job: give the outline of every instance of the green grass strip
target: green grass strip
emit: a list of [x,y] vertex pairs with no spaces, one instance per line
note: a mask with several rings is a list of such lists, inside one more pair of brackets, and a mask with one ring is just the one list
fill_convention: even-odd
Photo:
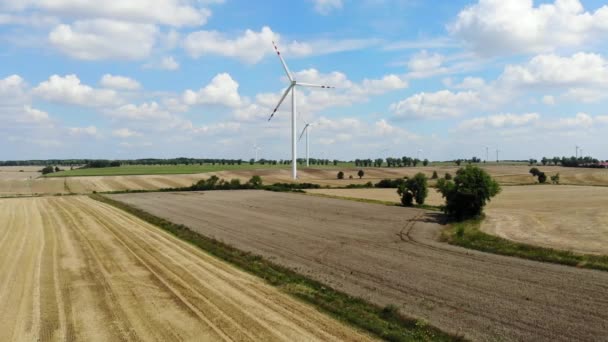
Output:
[[608,271],[608,256],[603,255],[581,254],[568,251],[536,246],[528,244],[516,242],[482,232],[480,229],[482,218],[455,223],[442,232],[442,239],[450,244],[491,253],[517,257],[538,261],[553,263],[584,268]]
[[200,234],[183,225],[170,222],[127,204],[94,193],[91,198],[123,210],[180,238],[200,248],[210,254],[234,265],[241,269],[257,276],[286,293],[313,305],[322,311],[342,321],[387,341],[463,341],[462,337],[448,334],[428,325],[422,321],[406,317],[399,313],[397,307],[392,305],[382,308],[355,297],[350,296],[284,267],[271,262],[257,255],[239,250],[227,244]]

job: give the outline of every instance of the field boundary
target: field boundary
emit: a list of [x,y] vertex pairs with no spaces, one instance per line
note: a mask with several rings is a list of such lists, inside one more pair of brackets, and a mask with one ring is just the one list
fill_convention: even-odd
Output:
[[[304,189],[306,195],[313,196],[328,198],[346,200],[365,203],[376,204],[390,206],[405,207],[398,202],[377,200],[371,199],[352,197],[335,195],[331,195],[320,193],[312,193],[306,192],[306,189]],[[424,204],[420,205],[415,203],[413,206],[406,208],[415,208],[428,210],[433,211],[441,211],[441,207],[439,206],[428,205]]]
[[265,259],[261,256],[239,250],[223,242],[207,237],[192,230],[184,225],[176,224],[128,204],[97,194],[88,196],[95,200],[114,206],[166,231],[181,239],[190,243],[206,252],[264,280],[271,285],[298,299],[311,304],[321,311],[339,320],[382,339],[389,341],[461,341],[465,339],[461,336],[449,334],[429,325],[423,321],[401,315],[396,306],[389,305],[383,308],[365,301],[357,297],[353,297]]
[[537,246],[513,241],[483,232],[480,228],[483,217],[475,219],[453,223],[441,233],[441,240],[450,244],[458,246],[490,253],[509,256],[538,261],[603,271],[608,271],[608,256],[577,253],[569,251]]

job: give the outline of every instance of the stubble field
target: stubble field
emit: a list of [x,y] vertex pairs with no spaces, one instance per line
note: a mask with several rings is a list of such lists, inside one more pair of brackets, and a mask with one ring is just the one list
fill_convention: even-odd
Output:
[[[608,203],[608,187],[554,185],[535,185],[531,186],[504,186],[501,193],[489,202],[485,211],[486,217],[480,228],[485,232],[518,242],[583,253],[608,255],[608,212],[605,207]],[[399,203],[400,199],[395,189],[310,189],[308,193],[340,197],[362,199]],[[442,205],[445,201],[435,189],[430,188],[426,204],[433,205]]]
[[188,244],[124,212],[86,197],[62,197],[0,199],[0,325],[0,341],[121,341],[126,340],[173,341],[228,340],[251,341],[282,340],[286,341],[307,340],[368,340],[366,336],[345,327],[329,317],[267,285],[262,281],[208,255]]
[[[61,177],[39,177],[38,167],[25,167],[27,172],[21,173],[16,168],[9,171],[0,170],[0,196],[48,194],[66,194],[70,193],[81,194],[96,192],[135,190],[153,190],[189,186],[197,181],[214,175],[227,180],[237,178],[246,183],[253,175],[260,175],[266,184],[281,182],[293,182],[290,170],[285,168],[255,169],[246,168],[193,174],[177,174],[165,175],[159,174],[115,176]],[[358,168],[347,167],[318,169],[314,168],[300,168],[298,182],[306,182],[319,184],[323,186],[338,187],[353,184],[374,183],[386,178],[399,178],[413,175],[419,171],[430,177],[435,170],[441,176],[448,172],[454,175],[458,167],[454,166],[430,166],[411,168],[364,168],[365,175],[361,180],[357,176]],[[550,175],[560,172],[562,184],[589,185],[608,186],[608,169],[567,168],[551,166],[538,168]],[[525,184],[534,184],[537,180],[528,173],[530,167],[525,165],[480,165],[485,169],[500,183],[504,185]],[[336,176],[339,169],[345,172],[346,179],[338,180]]]
[[443,226],[437,222],[437,215],[425,211],[303,195],[257,191],[215,191],[200,193],[152,193],[112,195],[112,198],[134,205],[155,215],[189,226],[202,234],[265,257],[345,292],[381,305],[395,304],[405,313],[421,318],[442,329],[476,340],[592,341],[604,338],[608,327],[608,272],[586,270],[471,251],[437,242],[436,238]]

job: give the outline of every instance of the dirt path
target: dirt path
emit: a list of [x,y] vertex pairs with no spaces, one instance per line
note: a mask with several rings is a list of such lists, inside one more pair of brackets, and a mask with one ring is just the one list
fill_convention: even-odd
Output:
[[0,320],[0,341],[117,341],[236,340],[240,341],[299,340],[366,340],[365,336],[357,333],[267,285],[258,279],[234,268],[163,232],[119,210],[84,197],[55,198],[0,199]]
[[492,255],[463,249],[436,242],[436,235],[441,228],[433,216],[424,211],[303,195],[252,191],[213,192],[200,193],[157,193],[116,195],[112,198],[131,203],[152,213],[189,226],[208,236],[214,237],[238,248],[256,253],[308,275],[335,288],[382,305],[395,304],[404,312],[426,320],[447,331],[464,334],[468,338],[484,341],[508,340],[515,341],[596,341],[606,339],[608,328],[608,273]]

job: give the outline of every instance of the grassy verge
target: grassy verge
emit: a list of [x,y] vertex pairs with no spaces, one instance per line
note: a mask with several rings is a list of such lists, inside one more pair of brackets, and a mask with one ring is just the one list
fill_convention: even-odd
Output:
[[459,337],[447,334],[420,321],[402,316],[394,306],[389,306],[382,308],[335,290],[289,269],[275,264],[259,256],[239,250],[222,242],[204,236],[193,231],[184,225],[176,224],[148,213],[132,206],[100,195],[90,195],[93,199],[106,203],[123,210],[149,223],[153,224],[217,257],[261,278],[281,290],[310,304],[340,320],[388,341],[448,341],[463,340]]
[[480,229],[482,218],[452,224],[451,227],[443,231],[441,238],[451,244],[482,251],[492,253],[523,258],[538,261],[554,263],[584,268],[608,271],[608,256],[584,254],[561,250],[536,246],[512,241],[499,237],[484,233]]

